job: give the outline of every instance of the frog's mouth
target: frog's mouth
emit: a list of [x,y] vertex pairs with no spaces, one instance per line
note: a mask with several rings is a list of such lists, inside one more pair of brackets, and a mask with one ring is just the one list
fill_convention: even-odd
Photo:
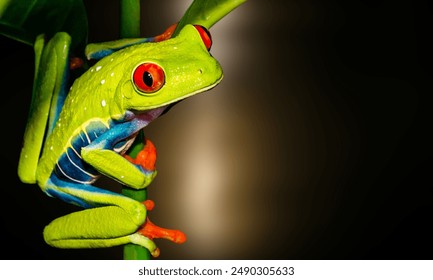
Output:
[[144,122],[144,126],[146,126],[153,121],[162,115],[166,111],[169,106],[170,105],[165,105],[167,106],[163,106],[147,110],[144,111],[134,112],[139,120],[143,121]]
[[[212,89],[218,85],[223,78],[223,75],[222,75],[211,84],[207,86],[191,92],[187,94],[181,95],[172,99],[168,101],[156,102],[156,104],[152,105],[149,104],[150,101],[144,104],[140,104],[139,100],[135,103],[132,101],[128,101],[124,108],[136,112],[150,112],[158,109],[164,107],[168,107],[169,110],[176,104],[183,100],[184,100],[192,96],[200,94],[208,91]],[[127,102],[123,99],[122,100],[123,102]]]
[[213,88],[217,85],[219,84],[223,77],[223,75],[221,75],[221,77],[214,82],[214,83],[207,87],[191,93],[189,95],[183,96],[178,99],[177,99],[170,103],[154,108],[141,111],[139,110],[131,110],[136,113],[140,116],[140,119],[142,119],[146,121],[146,126],[151,122],[158,118],[159,117],[165,114],[172,108],[177,104],[186,99],[190,96],[195,95],[199,93],[205,92]]
[[165,106],[159,107],[152,109],[150,109],[136,114],[140,116],[138,117],[147,123],[145,124],[146,126],[151,122],[155,120],[161,116],[165,114],[172,108],[177,104],[183,100],[179,100],[179,101],[174,102]]

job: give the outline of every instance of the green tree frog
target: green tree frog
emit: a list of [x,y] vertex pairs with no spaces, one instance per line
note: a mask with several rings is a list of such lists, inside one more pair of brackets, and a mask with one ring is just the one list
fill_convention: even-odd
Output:
[[152,238],[157,237],[182,238],[153,225],[147,218],[147,211],[154,207],[151,202],[142,203],[122,195],[94,185],[95,181],[103,174],[133,189],[142,189],[147,187],[156,175],[154,168],[155,155],[153,145],[147,140],[141,153],[134,159],[125,155],[140,130],[164,113],[172,105],[185,98],[211,89],[221,81],[223,74],[221,66],[210,53],[211,36],[203,26],[186,25],[176,37],[172,38],[168,35],[144,39],[125,39],[111,42],[89,45],[86,51],[87,57],[99,59],[67,89],[70,38],[67,33],[57,33],[47,44],[41,36],[35,42],[36,72],[32,104],[24,138],[18,169],[19,178],[26,183],[32,184],[37,183],[46,194],[86,209],[57,218],[44,228],[44,240],[52,246],[62,248],[84,248],[109,247],[131,243],[143,246],[149,250],[154,257],[160,253]]

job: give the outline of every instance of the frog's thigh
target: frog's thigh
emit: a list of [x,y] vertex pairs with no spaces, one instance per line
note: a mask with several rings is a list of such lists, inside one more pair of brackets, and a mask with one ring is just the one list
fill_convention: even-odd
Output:
[[137,228],[134,224],[128,221],[128,215],[118,207],[114,206],[107,206],[93,209],[88,209],[72,213],[56,219],[44,228],[44,238],[46,243],[54,247],[61,248],[98,248],[109,247],[133,243],[145,247],[153,254],[157,249],[156,244],[151,240],[135,232]]
[[136,232],[139,226],[145,222],[146,214],[146,210],[143,204],[131,199],[116,193],[100,189],[92,186],[67,183],[63,182],[62,186],[53,185],[51,180],[45,190],[49,194],[76,204],[87,205],[94,208],[87,209],[69,214],[54,220],[44,229],[44,237],[47,243],[53,246],[63,248],[80,248],[107,247],[130,243],[137,243],[150,249],[154,246],[153,242],[144,237],[137,236]]

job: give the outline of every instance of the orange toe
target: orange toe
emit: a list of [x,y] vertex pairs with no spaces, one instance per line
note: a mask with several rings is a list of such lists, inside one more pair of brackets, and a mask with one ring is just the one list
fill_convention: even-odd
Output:
[[[161,238],[166,239],[178,244],[184,243],[186,240],[186,235],[182,231],[178,230],[164,228],[157,226],[149,220],[148,216],[145,223],[139,228],[138,232],[144,236],[150,239]],[[147,200],[143,202],[143,203],[148,211],[150,211],[154,208],[155,204],[152,200]]]
[[178,230],[168,229],[157,226],[154,224],[147,218],[146,222],[145,223],[138,231],[142,235],[147,237],[152,240],[156,238],[161,238],[166,239],[178,244],[184,243],[186,240],[186,236],[182,231]]

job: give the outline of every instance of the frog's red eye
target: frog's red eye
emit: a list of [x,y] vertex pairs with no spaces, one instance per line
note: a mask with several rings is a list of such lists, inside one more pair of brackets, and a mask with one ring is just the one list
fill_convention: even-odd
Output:
[[210,32],[204,27],[200,25],[194,25],[194,26],[198,31],[208,51],[209,51],[212,45],[212,40]]
[[152,93],[157,91],[164,85],[165,79],[165,75],[163,69],[159,65],[152,63],[143,63],[136,67],[133,74],[133,81],[138,90],[144,93]]

